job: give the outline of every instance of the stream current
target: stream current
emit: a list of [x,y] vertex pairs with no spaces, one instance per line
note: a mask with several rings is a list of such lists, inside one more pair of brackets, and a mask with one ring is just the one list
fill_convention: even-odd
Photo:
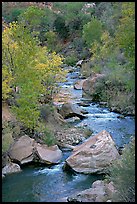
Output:
[[[66,198],[71,195],[82,190],[84,190],[91,187],[93,182],[104,177],[101,175],[89,175],[79,174],[72,172],[64,171],[62,167],[63,167],[65,160],[72,152],[62,148],[63,154],[62,160],[60,164],[48,166],[31,164],[32,165],[22,167],[22,172],[8,175],[2,180],[2,201],[5,202],[66,202]],[[80,106],[87,111],[86,118],[77,122],[71,123],[72,126],[81,127],[86,127],[92,130],[94,135],[98,133],[103,130],[108,131],[112,136],[115,142],[117,147],[121,147],[126,144],[130,141],[130,137],[135,134],[135,122],[134,117],[128,116],[123,118],[119,118],[120,114],[112,112],[110,112],[108,108],[100,107],[99,104],[92,103],[91,101],[82,97],[82,90],[75,90],[73,87],[74,82],[78,80],[79,69],[75,67],[73,72],[67,74],[67,78],[66,82],[60,83],[61,91],[62,96],[65,96],[64,101],[67,97],[67,101],[78,104],[85,102],[88,103],[88,107]],[[59,102],[54,103],[59,106],[63,104],[63,100]]]

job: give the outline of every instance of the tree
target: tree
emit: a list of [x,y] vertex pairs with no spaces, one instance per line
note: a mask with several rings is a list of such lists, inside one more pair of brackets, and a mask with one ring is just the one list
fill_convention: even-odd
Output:
[[[52,94],[53,90],[56,86],[57,81],[62,77],[62,70],[60,66],[62,62],[62,58],[55,53],[49,53],[46,47],[39,46],[39,42],[37,38],[33,37],[28,29],[21,24],[16,23],[12,23],[4,30],[2,38],[3,47],[2,52],[3,50],[3,73],[2,71],[3,79],[3,99],[7,99],[8,95],[10,89],[11,81],[11,75],[13,79],[12,84],[12,88],[18,87],[19,91],[16,93],[14,93],[17,106],[12,107],[12,109],[16,114],[18,119],[28,128],[33,129],[38,125],[39,115],[40,117],[39,108],[39,101],[42,95],[48,96]],[[8,83],[6,83],[5,76],[7,76]],[[5,88],[5,82],[7,85]]]
[[93,43],[95,40],[99,42],[101,38],[101,35],[103,31],[101,22],[97,19],[93,17],[91,21],[88,23],[84,25],[83,30],[83,36],[82,36],[84,40],[85,40],[88,47],[91,47]]
[[58,16],[54,22],[54,25],[53,25],[55,29],[55,30],[59,35],[62,39],[68,38],[69,33],[69,29],[68,28],[65,24],[65,20],[64,17],[60,16]]
[[125,54],[128,59],[130,63],[129,67],[131,68],[129,69],[135,69],[135,3],[133,2],[126,3],[126,2],[122,4],[122,17],[121,17],[117,32],[116,33],[116,42],[119,47],[124,50]]

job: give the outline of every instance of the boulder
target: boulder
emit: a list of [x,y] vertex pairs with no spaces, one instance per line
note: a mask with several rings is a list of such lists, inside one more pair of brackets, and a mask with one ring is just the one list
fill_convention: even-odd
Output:
[[33,161],[33,153],[34,143],[34,139],[31,139],[29,136],[25,135],[21,137],[11,146],[11,147],[9,151],[9,155],[10,159],[14,161],[20,163],[18,164],[23,164]]
[[82,87],[83,93],[83,95],[86,94],[90,95],[91,97],[92,95],[93,94],[95,90],[95,86],[97,81],[105,76],[104,74],[93,74],[95,75],[91,76],[84,80]]
[[113,140],[111,136],[107,131],[104,130],[94,136],[89,137],[84,143],[75,147],[71,156],[69,156],[66,160],[65,166],[67,167],[67,166],[71,167],[74,171],[81,173],[86,173],[84,174],[93,173],[106,173],[107,171],[107,167],[116,159],[120,156]]
[[13,173],[18,172],[22,171],[21,170],[20,166],[17,164],[11,162],[7,164],[2,170],[2,175]]
[[57,145],[52,146],[48,147],[47,145],[43,144],[35,143],[35,145],[36,153],[39,159],[39,162],[49,164],[55,164],[59,163],[62,157],[62,151],[59,149]]
[[[107,201],[111,199],[113,194],[115,191],[114,187],[112,182],[108,183],[105,183],[105,182],[101,180],[98,180],[96,181],[92,184],[92,188],[90,188],[80,192],[68,197],[67,200],[69,202],[75,202],[73,201],[78,202],[110,202],[112,201]],[[110,187],[111,185],[111,189]]]
[[59,111],[59,112],[63,117],[65,119],[72,117],[75,117],[76,116],[80,118],[81,119],[85,118],[86,117],[83,113],[83,110],[76,104],[68,103],[64,103],[66,104],[63,104]]
[[74,89],[78,90],[82,90],[83,82],[84,84],[85,79],[81,80],[79,80],[74,83]]

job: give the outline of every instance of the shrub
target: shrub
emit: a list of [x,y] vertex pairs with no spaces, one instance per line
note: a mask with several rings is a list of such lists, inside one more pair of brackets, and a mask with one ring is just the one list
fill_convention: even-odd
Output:
[[46,127],[44,131],[44,134],[43,139],[44,143],[45,143],[49,146],[55,145],[55,137],[53,132],[47,127]]
[[76,56],[74,55],[69,55],[71,56],[67,56],[64,61],[65,64],[72,66],[74,66],[78,60]]
[[13,133],[11,128],[10,127],[7,122],[3,121],[2,126],[2,130],[3,128],[2,133],[2,153],[6,152],[6,150],[7,152],[10,146],[13,142],[14,141],[12,137],[12,133]]
[[57,37],[56,33],[52,31],[48,31],[45,35],[45,37],[47,42],[47,46],[52,52],[56,46],[57,42]]
[[109,169],[109,176],[106,177],[113,181],[114,185],[116,189],[116,193],[113,196],[112,201],[115,202],[135,202],[135,139],[133,138],[129,145],[126,146],[123,151],[121,158],[116,160]]

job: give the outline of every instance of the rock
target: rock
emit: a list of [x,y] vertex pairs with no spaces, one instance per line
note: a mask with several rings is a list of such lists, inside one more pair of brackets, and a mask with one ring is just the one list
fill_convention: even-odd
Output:
[[7,154],[8,153],[3,153],[2,156],[2,168],[7,165],[10,161],[10,159]]
[[95,74],[91,77],[88,77],[88,78],[84,80],[82,88],[83,92],[84,95],[84,93],[89,95],[92,96],[93,92],[94,94],[96,82],[100,79],[101,79],[106,75],[102,74]]
[[85,132],[82,128],[78,128],[74,127],[76,128],[72,127],[74,128],[68,128],[60,130],[56,132],[56,141],[59,146],[63,147],[65,145],[75,145],[77,141],[79,143],[84,140],[86,135],[85,136]]
[[83,144],[77,146],[72,153],[72,155],[66,159],[66,164],[71,167],[74,171],[81,173],[86,173],[84,174],[93,173],[105,173],[107,172],[107,168],[113,161],[114,160],[120,156],[113,140],[111,136],[107,131],[104,130],[94,136],[89,137]]
[[68,103],[64,103],[66,104],[63,104],[60,110],[59,111],[59,112],[63,117],[65,119],[72,117],[75,117],[76,116],[80,118],[81,119],[85,118],[87,116],[83,115],[82,111],[84,111],[76,104]]
[[126,117],[123,115],[118,115],[117,118],[124,119]]
[[48,147],[47,145],[43,144],[35,143],[36,153],[39,159],[39,162],[44,163],[51,164],[55,164],[59,163],[62,157],[62,152],[58,147],[57,145],[52,146]]
[[[114,188],[113,184],[111,183],[105,183],[105,182],[101,180],[99,180],[95,181],[92,185],[92,188],[90,188],[80,192],[68,197],[67,200],[69,202],[112,202],[107,200],[110,200],[112,197],[112,193],[114,193]],[[108,189],[110,188],[110,184],[112,189],[112,185],[113,186],[113,190],[109,193]]]
[[73,123],[80,120],[80,118],[76,116],[74,117],[73,117],[66,119],[66,123],[67,122]]
[[76,64],[76,66],[80,66],[81,67],[84,60],[79,60]]
[[31,139],[29,136],[25,135],[23,136],[21,136],[11,147],[9,151],[9,155],[10,159],[16,162],[20,162],[18,163],[21,164],[27,163],[33,161],[33,157],[34,139]]
[[74,83],[74,89],[78,90],[82,90],[83,82],[84,84],[85,79],[81,80],[79,80]]
[[3,175],[17,172],[20,172],[21,170],[20,166],[17,164],[11,162],[9,163],[2,169],[2,173]]

